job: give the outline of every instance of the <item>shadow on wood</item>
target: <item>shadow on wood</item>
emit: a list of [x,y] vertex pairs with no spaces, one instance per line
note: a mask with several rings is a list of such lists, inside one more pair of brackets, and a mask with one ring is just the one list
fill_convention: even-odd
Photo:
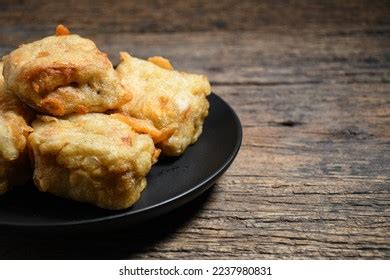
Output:
[[[52,235],[48,232],[39,234],[35,233],[31,235],[28,233],[0,233],[0,248],[9,248],[0,254],[3,259],[116,259],[131,258],[135,254],[139,255],[151,248],[158,245],[159,242],[174,237],[177,231],[193,219],[213,194],[213,188],[211,188],[195,200],[178,209],[159,218],[153,219],[141,224],[119,230],[102,232],[81,234],[77,233],[69,233],[58,235]],[[2,244],[7,244],[7,246],[2,246]]]

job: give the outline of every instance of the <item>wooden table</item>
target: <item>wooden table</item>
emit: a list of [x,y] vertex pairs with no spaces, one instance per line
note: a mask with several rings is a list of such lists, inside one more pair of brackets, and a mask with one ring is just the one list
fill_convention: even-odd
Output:
[[98,258],[183,259],[196,258],[215,259],[234,258],[245,259],[390,258],[390,5],[388,1],[208,1],[144,1],[130,4],[120,0],[117,4],[77,0],[68,5],[63,0],[37,4],[0,2],[0,54],[5,54],[21,43],[31,41],[53,33],[56,23],[66,23],[73,32],[89,37],[117,63],[119,51],[125,50],[139,57],[161,55],[170,58],[176,68],[207,74],[212,84],[213,90],[233,107],[241,119],[244,135],[241,151],[232,166],[210,191],[192,203],[162,218],[140,226],[109,234],[93,234],[89,236],[47,237],[15,236],[0,232],[0,258]]

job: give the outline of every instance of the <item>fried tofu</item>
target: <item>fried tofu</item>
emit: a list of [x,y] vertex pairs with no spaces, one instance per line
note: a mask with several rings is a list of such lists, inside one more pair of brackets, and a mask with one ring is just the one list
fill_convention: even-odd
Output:
[[34,42],[22,45],[3,58],[4,62],[4,77],[7,88],[21,100],[34,109],[42,113],[54,116],[62,116],[73,113],[103,112],[108,110],[117,108],[131,99],[131,93],[123,88],[117,74],[106,54],[100,51],[92,41],[72,34],[63,26],[58,26],[56,36],[50,36]]
[[162,131],[164,135],[169,135],[169,138],[158,142],[158,146],[164,155],[169,156],[177,156],[183,153],[189,145],[195,143],[202,132],[203,123],[208,114],[209,104],[206,97],[211,91],[209,82],[206,76],[174,71],[172,66],[169,60],[159,57],[155,57],[151,58],[147,61],[130,56],[128,53],[121,52],[121,61],[116,70],[125,88],[131,92],[133,97],[131,101],[119,108],[116,112],[136,118],[151,121],[154,126],[157,130]]
[[8,191],[11,187],[24,184],[28,179],[31,174],[31,170],[28,158],[27,149],[27,136],[33,129],[27,124],[33,119],[33,113],[14,96],[7,91],[5,87],[2,75],[3,64],[0,61],[0,194],[3,194]]
[[102,208],[115,210],[128,208],[137,201],[146,185],[146,175],[156,161],[160,151],[155,148],[152,138],[146,134],[138,134],[125,122],[113,116],[96,113],[81,115],[73,115],[60,119],[43,115],[33,122],[34,132],[28,137],[28,143],[32,153],[35,164],[34,181],[40,191],[51,193],[58,196],[92,204]]

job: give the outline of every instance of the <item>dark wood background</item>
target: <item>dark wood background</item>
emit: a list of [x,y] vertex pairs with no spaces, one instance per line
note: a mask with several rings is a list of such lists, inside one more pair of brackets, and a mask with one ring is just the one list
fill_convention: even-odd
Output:
[[141,1],[76,1],[0,1],[0,54],[5,54],[20,44],[52,34],[57,23],[64,23],[74,32],[95,40],[98,46],[109,54],[114,63],[118,63],[118,52],[124,50],[141,57],[160,55],[170,58],[176,68],[207,74],[215,92],[228,102],[237,112],[242,122],[244,135],[241,151],[232,166],[210,191],[192,203],[160,219],[116,233],[81,236],[18,236],[0,232],[0,258],[93,258],[186,259],[190,258],[293,259],[325,258],[346,259],[359,258],[390,259],[390,1],[384,1]]

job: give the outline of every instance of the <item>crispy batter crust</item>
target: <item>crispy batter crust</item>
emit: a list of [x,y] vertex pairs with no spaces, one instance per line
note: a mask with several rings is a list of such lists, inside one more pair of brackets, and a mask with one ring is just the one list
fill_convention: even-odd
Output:
[[31,172],[28,160],[27,149],[26,150],[27,136],[33,130],[27,123],[33,119],[33,113],[27,108],[15,97],[6,91],[3,78],[1,74],[3,66],[2,62],[0,62],[0,194],[2,194],[9,190],[12,186],[25,184]]
[[39,190],[49,192],[59,196],[93,204],[106,209],[123,209],[132,205],[137,201],[146,185],[145,177],[157,159],[159,151],[154,147],[153,140],[147,135],[141,135],[134,132],[130,126],[114,117],[107,115],[94,113],[83,115],[73,115],[63,119],[45,116],[39,118],[33,122],[34,131],[28,138],[29,147],[32,151],[35,163],[34,181]]
[[62,36],[50,36],[35,42],[23,45],[4,57],[4,76],[7,88],[35,110],[55,116],[61,116],[72,113],[103,112],[109,109],[114,109],[127,102],[131,99],[131,93],[124,89],[106,54],[99,51],[94,43],[77,35],[68,35],[64,27],[57,27],[57,34]]
[[208,113],[209,104],[206,97],[210,92],[210,84],[205,76],[169,70],[165,62],[159,58],[153,59],[150,62],[132,57],[127,53],[121,53],[121,62],[117,68],[118,73],[122,82],[126,89],[132,92],[133,98],[130,102],[122,106],[117,112],[140,119],[146,120],[150,120],[157,129],[161,131],[174,131],[172,135],[167,139],[159,142],[158,145],[161,149],[163,154],[169,156],[177,156],[183,153],[188,146],[197,140],[202,131],[203,122]]

